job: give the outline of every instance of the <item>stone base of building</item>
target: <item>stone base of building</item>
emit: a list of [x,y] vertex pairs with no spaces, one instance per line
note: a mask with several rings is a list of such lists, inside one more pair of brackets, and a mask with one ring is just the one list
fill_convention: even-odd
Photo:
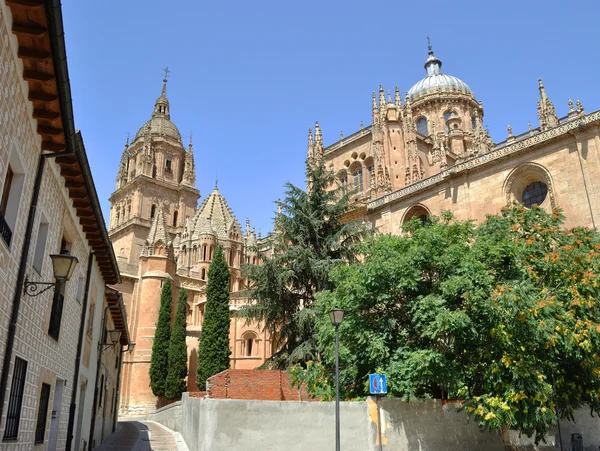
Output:
[[129,405],[121,406],[119,410],[119,417],[131,417],[146,416],[150,412],[156,410],[156,404],[144,404],[142,405]]

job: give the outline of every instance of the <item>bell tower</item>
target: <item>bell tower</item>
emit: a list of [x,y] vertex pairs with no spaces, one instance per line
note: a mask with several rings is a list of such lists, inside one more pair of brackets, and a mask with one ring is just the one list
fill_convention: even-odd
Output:
[[120,163],[116,183],[116,188],[109,200],[111,204],[109,227],[109,235],[122,270],[126,273],[136,273],[139,260],[156,215],[160,212],[171,242],[183,229],[186,218],[193,217],[200,194],[195,187],[195,168],[191,136],[187,151],[183,145],[180,133],[171,120],[169,101],[167,97],[167,85],[169,70],[165,68],[165,75],[160,96],[157,99],[150,119],[140,128],[131,142],[127,139]]

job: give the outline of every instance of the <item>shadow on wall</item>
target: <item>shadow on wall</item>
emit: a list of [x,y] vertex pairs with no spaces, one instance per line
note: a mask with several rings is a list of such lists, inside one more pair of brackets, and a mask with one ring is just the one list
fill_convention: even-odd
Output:
[[199,390],[204,390],[206,387],[197,387],[197,379],[196,375],[197,371],[198,358],[197,349],[193,348],[190,354],[188,361],[188,367],[187,388],[188,392],[195,392]]

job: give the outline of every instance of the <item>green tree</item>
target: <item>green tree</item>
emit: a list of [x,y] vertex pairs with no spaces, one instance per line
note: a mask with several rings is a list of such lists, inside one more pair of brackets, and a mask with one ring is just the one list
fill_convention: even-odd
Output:
[[326,168],[322,160],[314,165],[307,164],[306,174],[308,190],[304,190],[289,183],[286,184],[285,198],[280,203],[281,211],[276,218],[275,231],[268,244],[272,252],[261,257],[260,265],[244,265],[244,274],[248,279],[250,298],[255,302],[241,309],[241,315],[263,325],[270,334],[275,352],[266,365],[277,368],[286,368],[293,362],[305,363],[310,360],[319,358],[315,334],[314,296],[316,292],[333,288],[330,272],[336,265],[355,261],[354,243],[364,235],[364,228],[356,222],[349,220],[350,207],[348,194],[345,189],[337,184],[335,174]]
[[340,327],[342,384],[345,397],[365,396],[368,392],[368,373],[386,372],[391,395],[407,399],[427,397],[463,399],[463,409],[485,429],[500,432],[515,429],[540,441],[557,421],[557,414],[571,419],[575,409],[587,404],[595,414],[600,412],[600,306],[596,300],[600,297],[600,234],[587,228],[563,229],[563,216],[557,211],[550,214],[536,207],[529,210],[515,205],[488,219],[477,228],[470,222],[455,221],[448,213],[423,225],[417,221],[411,222],[402,236],[380,236],[364,244],[364,262],[336,268],[331,275],[337,288],[319,295],[319,341],[326,350],[326,365],[333,365],[333,329],[325,312],[336,304],[348,312]]
[[161,293],[161,301],[158,320],[156,326],[152,351],[150,367],[150,384],[152,391],[155,396],[165,396],[165,383],[168,371],[168,358],[171,329],[172,291],[172,285],[171,280],[167,278],[164,282]]
[[168,372],[165,384],[165,396],[170,399],[175,399],[180,398],[182,393],[186,391],[187,385],[185,380],[188,374],[187,359],[186,327],[187,303],[187,292],[183,287],[180,291],[173,325],[171,331],[168,356]]
[[218,246],[216,250],[208,272],[208,279],[206,291],[207,296],[204,319],[202,330],[199,340],[197,378],[198,387],[204,391],[206,379],[230,367],[230,357],[231,351],[229,345],[230,319],[229,308],[229,287],[230,275],[222,247]]

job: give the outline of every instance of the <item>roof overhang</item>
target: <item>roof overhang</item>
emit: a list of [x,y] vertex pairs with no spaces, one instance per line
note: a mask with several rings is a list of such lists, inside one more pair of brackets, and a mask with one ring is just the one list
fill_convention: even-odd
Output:
[[112,320],[115,328],[121,331],[120,342],[121,346],[127,346],[130,342],[130,337],[128,327],[126,309],[120,292],[110,287],[105,287],[105,294]]
[[28,97],[33,106],[32,117],[37,120],[37,132],[42,140],[41,152],[68,152],[69,155],[55,158],[61,174],[86,238],[95,255],[106,284],[114,284],[120,282],[117,262],[109,239],[80,133],[75,131],[70,84],[68,73],[62,16],[60,0],[6,0],[13,18],[12,31],[18,42],[18,55],[23,64],[23,78],[28,84],[29,90]]

